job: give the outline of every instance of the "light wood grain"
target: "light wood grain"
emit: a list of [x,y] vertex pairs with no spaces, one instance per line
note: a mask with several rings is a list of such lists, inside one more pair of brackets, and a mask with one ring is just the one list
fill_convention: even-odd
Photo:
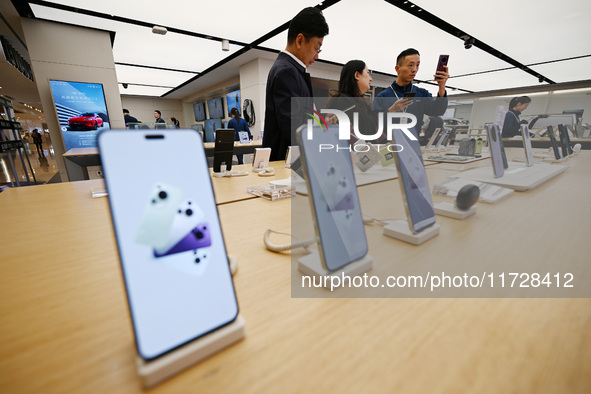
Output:
[[[256,198],[219,205],[219,210],[228,251],[239,259],[239,268],[235,282],[241,312],[247,323],[247,339],[151,390],[155,392],[275,393],[330,392],[508,392],[587,393],[591,391],[591,299],[419,298],[291,298],[292,256],[266,251],[261,238],[267,228],[291,232],[292,214],[296,220],[305,214],[304,204],[293,213],[291,200],[268,201]],[[142,392],[135,370],[135,347],[106,199],[91,199],[90,187],[98,183],[88,181],[9,189],[0,194],[3,224],[0,266],[0,334],[4,340],[0,352],[0,392]],[[514,238],[524,240],[531,258],[547,260],[554,266],[556,258],[589,260],[589,175],[591,156],[583,152],[567,164],[571,167],[564,174],[532,191],[516,194],[492,206],[480,204],[477,214],[466,223],[438,217],[442,234],[419,248],[381,237],[378,226],[366,226],[371,249],[394,251],[390,265],[408,259],[410,264],[422,264],[431,259],[467,258],[468,253],[483,246],[486,262],[523,252]],[[396,180],[359,188],[363,210],[378,216],[405,216]],[[450,172],[432,165],[428,172],[430,182],[445,178]],[[484,246],[488,235],[498,246]],[[560,200],[564,208],[551,208]]]
[[[252,172],[252,164],[233,165],[231,171],[234,172],[247,172],[249,175],[228,177],[212,177],[212,182],[216,199],[218,205],[249,199],[259,198],[245,190],[249,187],[258,186],[267,184],[271,181],[290,178],[291,174],[291,169],[286,167],[284,161],[279,162],[270,162],[268,166],[274,169],[276,175],[270,176],[259,176],[257,172]],[[210,173],[213,174],[213,169],[210,169]]]

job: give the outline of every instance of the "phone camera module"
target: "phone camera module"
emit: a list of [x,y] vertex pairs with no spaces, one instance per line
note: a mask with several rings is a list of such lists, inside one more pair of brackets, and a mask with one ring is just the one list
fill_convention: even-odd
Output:
[[186,209],[185,213],[187,216],[191,216],[193,213],[194,212],[190,209]]
[[166,191],[161,191],[158,193],[158,197],[162,200],[166,199],[167,197],[167,195]]
[[202,231],[198,230],[193,230],[193,233],[197,239],[203,239],[204,235]]

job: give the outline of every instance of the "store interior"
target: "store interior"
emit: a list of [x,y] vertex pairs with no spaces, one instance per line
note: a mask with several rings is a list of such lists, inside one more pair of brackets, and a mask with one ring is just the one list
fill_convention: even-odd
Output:
[[[588,255],[591,129],[591,49],[584,39],[591,36],[591,3],[569,0],[551,3],[408,0],[313,0],[204,3],[173,0],[164,4],[154,1],[0,0],[0,165],[0,211],[4,220],[0,265],[0,329],[8,342],[0,353],[0,391],[13,392],[368,392],[558,392],[587,393],[591,391],[591,324]],[[413,84],[435,96],[439,87],[433,78],[440,54],[449,55],[448,99],[438,138],[428,141],[425,128],[419,136],[421,164],[413,175],[426,185],[435,222],[428,235],[414,228],[407,189],[420,189],[418,180],[406,189],[400,163],[381,149],[365,169],[363,152],[354,151],[344,166],[353,171],[328,185],[353,184],[361,225],[351,242],[366,239],[368,253],[341,271],[357,278],[395,276],[406,281],[389,287],[357,286],[334,289],[324,249],[317,225],[321,214],[341,210],[349,233],[353,208],[337,209],[323,196],[324,211],[315,209],[307,167],[293,168],[295,158],[260,164],[268,73],[284,47],[291,18],[307,6],[320,7],[330,27],[317,60],[308,67],[318,111],[337,90],[342,66],[352,59],[363,59],[371,72],[372,84],[362,99],[371,102],[396,79],[396,55],[406,48],[418,48],[422,64]],[[162,188],[150,178],[161,170],[184,186],[169,193],[190,217],[203,206],[207,220],[191,222],[190,234],[204,242],[194,229],[211,228],[217,255],[198,247],[191,249],[193,266],[173,269],[193,274],[221,255],[239,307],[234,332],[190,349],[182,343],[154,361],[141,354],[125,270],[121,267],[122,240],[137,229],[116,226],[116,211],[140,215],[140,204],[125,198],[140,189]],[[253,140],[235,141],[231,170],[214,172],[216,130],[227,128],[234,107],[248,123]],[[111,145],[110,163],[115,163],[122,206],[109,199],[96,135],[109,136],[122,129],[124,146]],[[198,131],[204,144],[167,146],[160,156],[132,135],[161,130],[171,136],[177,129]],[[522,116],[531,133],[495,141],[491,131],[502,124],[513,98],[522,96],[532,99]],[[467,179],[480,191],[466,209],[459,208],[458,190],[449,189],[452,179]],[[204,156],[209,168],[158,165],[157,156],[177,165],[182,155],[193,165]],[[175,248],[150,245],[149,258],[161,258]],[[467,143],[482,144],[480,153],[457,159]],[[304,277],[311,273],[329,280],[306,287]],[[165,287],[142,287],[148,298]],[[431,288],[408,284],[429,277]],[[123,109],[138,121],[128,122]],[[388,226],[405,222],[402,230]]]

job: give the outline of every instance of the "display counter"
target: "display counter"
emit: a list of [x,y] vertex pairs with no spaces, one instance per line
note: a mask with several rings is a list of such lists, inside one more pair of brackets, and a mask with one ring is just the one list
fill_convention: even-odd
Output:
[[[234,196],[218,206],[228,252],[237,258],[240,266],[234,279],[241,314],[246,321],[246,339],[154,388],[151,392],[213,392],[217,393],[312,392],[591,392],[591,299],[457,298],[291,298],[292,268],[290,254],[267,252],[261,240],[266,229],[291,232],[291,198],[272,202],[259,198],[242,199],[241,185]],[[0,327],[4,342],[0,350],[0,392],[144,392],[135,369],[135,345],[106,197],[92,199],[90,189],[100,181],[83,181],[8,189],[0,194],[4,222],[10,224],[4,234],[0,267]],[[440,236],[419,247],[389,239],[395,246],[391,264],[412,263],[420,258],[441,259],[484,254],[491,260],[529,251],[531,258],[547,259],[554,268],[558,259],[587,259],[591,252],[587,238],[591,231],[589,203],[591,152],[584,151],[567,162],[569,170],[533,191],[518,193],[495,205],[480,206],[476,215],[466,222],[437,217],[442,226]],[[405,215],[396,180],[359,187],[363,211],[376,216],[384,215],[376,193],[383,187],[389,188],[390,215]],[[426,170],[431,183],[448,176],[450,164],[436,164]],[[217,194],[224,194],[214,180]],[[367,226],[368,234],[379,230]],[[304,252],[293,250],[295,257]]]

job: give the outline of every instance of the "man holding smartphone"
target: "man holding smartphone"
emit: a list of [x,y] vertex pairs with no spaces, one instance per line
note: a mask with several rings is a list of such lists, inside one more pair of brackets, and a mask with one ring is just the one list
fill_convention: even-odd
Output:
[[397,79],[387,88],[377,95],[372,107],[373,111],[382,113],[391,112],[406,112],[414,115],[417,119],[417,124],[411,129],[417,138],[422,127],[424,115],[433,116],[441,116],[445,113],[448,104],[447,95],[445,87],[449,75],[447,65],[442,65],[442,70],[438,70],[434,75],[434,81],[438,84],[439,88],[437,98],[433,98],[431,94],[425,89],[413,85],[412,83],[419,69],[420,63],[420,54],[415,48],[409,48],[400,53],[397,58],[397,63],[395,67],[397,74]]
[[291,99],[301,97],[312,97],[312,89],[310,76],[305,70],[318,58],[324,38],[329,32],[329,28],[320,9],[313,7],[307,7],[294,17],[290,23],[288,31],[288,42],[286,48],[278,56],[269,73],[266,88],[266,102],[263,141],[263,147],[271,147],[270,161],[284,160],[288,147],[292,145],[291,139],[292,133],[292,123],[296,127],[304,123],[303,110],[292,114],[291,107]]

